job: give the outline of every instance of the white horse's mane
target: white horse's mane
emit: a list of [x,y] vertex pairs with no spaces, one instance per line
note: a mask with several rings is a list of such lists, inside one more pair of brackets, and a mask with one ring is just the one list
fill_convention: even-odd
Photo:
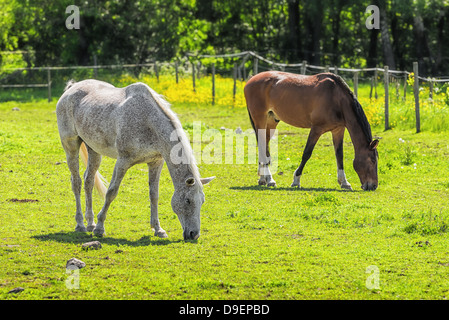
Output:
[[157,104],[164,113],[168,118],[172,124],[177,133],[182,146],[182,148],[191,172],[196,181],[199,186],[202,186],[200,178],[200,175],[195,158],[188,138],[177,115],[171,110],[171,104],[165,100],[164,96],[155,92],[151,87],[147,86],[151,95]]

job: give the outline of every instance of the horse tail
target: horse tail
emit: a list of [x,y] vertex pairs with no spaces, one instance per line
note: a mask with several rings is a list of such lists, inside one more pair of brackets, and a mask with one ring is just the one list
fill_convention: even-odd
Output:
[[248,113],[251,124],[254,131],[256,135],[256,141],[257,139],[257,131],[253,120],[250,112],[248,108],[247,109]]
[[64,87],[64,92],[71,88],[76,82],[76,81],[72,79],[70,80],[66,83],[65,89]]
[[[97,191],[103,199],[104,201],[107,190],[107,182],[105,178],[97,171],[95,174],[94,182],[94,186]],[[88,152],[85,144],[82,141],[80,148],[82,161],[87,168],[88,158]]]

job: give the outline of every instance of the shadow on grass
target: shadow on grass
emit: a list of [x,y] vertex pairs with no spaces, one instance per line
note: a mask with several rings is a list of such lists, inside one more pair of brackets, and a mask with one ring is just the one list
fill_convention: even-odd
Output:
[[185,240],[176,240],[162,239],[157,237],[145,236],[137,240],[132,240],[120,238],[115,238],[106,236],[104,237],[97,237],[92,234],[87,232],[85,233],[71,231],[69,232],[58,232],[40,235],[31,236],[34,238],[41,241],[53,241],[65,243],[80,244],[91,241],[99,241],[103,244],[105,244],[121,246],[125,245],[130,246],[159,246],[182,242],[197,243],[197,241],[193,240],[183,241]]
[[230,187],[231,190],[242,190],[263,191],[269,190],[274,191],[286,191],[301,192],[306,191],[327,192],[358,192],[363,190],[351,190],[353,191],[343,189],[333,188],[310,188],[282,187],[271,187],[256,185],[252,185],[254,186],[240,186]]

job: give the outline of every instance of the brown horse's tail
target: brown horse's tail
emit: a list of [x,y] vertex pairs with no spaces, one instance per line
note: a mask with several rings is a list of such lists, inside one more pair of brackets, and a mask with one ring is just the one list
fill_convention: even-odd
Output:
[[[95,188],[103,199],[104,201],[106,193],[107,189],[107,182],[105,178],[97,171],[95,174],[94,186]],[[82,161],[87,168],[88,158],[88,152],[85,144],[82,141],[80,148]]]
[[256,136],[256,142],[258,138],[258,137],[256,128],[250,112],[248,107],[247,109],[248,113],[251,124]]

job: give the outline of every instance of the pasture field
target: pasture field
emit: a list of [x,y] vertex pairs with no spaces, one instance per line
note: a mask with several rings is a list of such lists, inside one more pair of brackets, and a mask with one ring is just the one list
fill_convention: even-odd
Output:
[[[447,299],[449,295],[449,131],[425,130],[418,134],[406,127],[384,131],[381,124],[373,128],[373,135],[382,137],[379,147],[379,188],[374,192],[362,192],[357,176],[352,167],[353,151],[349,135],[345,135],[344,163],[347,177],[355,191],[341,191],[337,182],[335,158],[330,134],[325,134],[319,141],[301,179],[302,189],[290,188],[293,173],[298,165],[309,130],[290,127],[282,123],[278,127],[278,169],[274,177],[277,188],[257,186],[257,164],[207,164],[199,161],[200,174],[205,177],[215,175],[216,179],[204,188],[206,202],[202,208],[201,237],[196,241],[183,241],[181,225],[169,205],[174,188],[165,165],[161,176],[159,210],[161,225],[169,235],[168,239],[155,238],[150,228],[150,214],[146,165],[137,165],[129,170],[111,207],[105,224],[106,236],[98,239],[102,244],[102,249],[85,251],[80,246],[93,239],[91,234],[74,233],[74,200],[70,185],[70,176],[58,135],[54,99],[51,103],[41,100],[30,102],[2,102],[0,109],[0,299]],[[201,130],[226,128],[248,130],[250,126],[245,105],[227,105],[171,101],[186,131],[192,134],[195,121],[201,121]],[[75,282],[72,272],[66,273],[66,261],[76,257],[86,263]],[[104,158],[99,171],[109,180],[112,174],[114,159]],[[94,199],[94,208],[97,214],[103,202],[97,195]],[[18,293],[7,293],[18,286],[25,289]]]

